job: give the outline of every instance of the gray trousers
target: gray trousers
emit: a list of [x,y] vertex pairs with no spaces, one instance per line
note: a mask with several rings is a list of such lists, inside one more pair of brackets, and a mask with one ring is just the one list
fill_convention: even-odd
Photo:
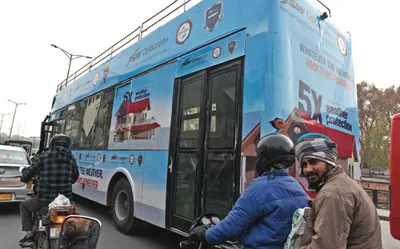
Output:
[[50,203],[45,203],[40,201],[38,197],[32,197],[34,198],[29,198],[21,203],[20,206],[20,211],[22,222],[22,231],[32,231],[33,229],[33,224],[32,213],[35,212],[39,211],[42,207],[46,207]]

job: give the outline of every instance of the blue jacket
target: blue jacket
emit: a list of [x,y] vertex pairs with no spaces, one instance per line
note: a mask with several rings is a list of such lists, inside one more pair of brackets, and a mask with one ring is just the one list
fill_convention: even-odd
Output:
[[244,249],[283,249],[286,240],[291,230],[292,218],[294,212],[299,208],[303,208],[308,206],[308,199],[307,195],[299,183],[293,177],[289,176],[287,170],[279,170],[274,173],[270,173],[266,174],[254,180],[242,194],[226,218],[222,220],[219,224],[207,230],[205,239],[208,243],[213,245],[220,244],[225,241],[237,239],[244,245]]

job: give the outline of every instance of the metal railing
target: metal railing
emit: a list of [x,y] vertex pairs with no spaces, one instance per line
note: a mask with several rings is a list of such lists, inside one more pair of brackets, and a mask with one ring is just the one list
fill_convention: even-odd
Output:
[[373,201],[373,204],[374,202],[376,208],[379,209],[390,210],[390,192],[386,190],[367,189],[365,189],[365,190]]
[[[133,31],[107,49],[99,55],[73,73],[67,78],[60,83],[57,87],[57,92],[61,91],[61,90],[67,86],[69,82],[73,81],[74,82],[83,74],[87,72],[92,70],[92,68],[101,63],[112,58],[118,51],[131,45],[130,43],[135,40],[141,40],[145,32],[147,32],[156,25],[169,16],[177,11],[182,8],[186,12],[186,5],[193,0],[175,0],[167,6],[157,13],[145,21],[138,27]],[[171,8],[175,5],[179,5],[178,6],[169,11],[167,10]],[[163,14],[164,14],[159,18],[155,18]],[[183,3],[178,3],[183,1]]]

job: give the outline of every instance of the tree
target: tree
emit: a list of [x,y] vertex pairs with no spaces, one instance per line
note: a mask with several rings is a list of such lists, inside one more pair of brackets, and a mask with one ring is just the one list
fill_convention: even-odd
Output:
[[365,136],[364,154],[362,160],[367,163],[368,167],[369,167],[370,171],[384,171],[388,169],[389,165],[389,142],[390,124],[386,118],[380,118],[379,115],[374,126],[370,129],[370,133]]
[[357,91],[359,114],[360,140],[362,151],[365,152],[365,147],[366,137],[370,132],[370,131],[374,126],[377,119],[377,115],[379,112],[378,107],[379,107],[380,91],[376,88],[374,84],[369,84],[366,82],[362,82],[359,84],[357,84]]
[[390,125],[392,114],[400,112],[400,85],[396,89],[395,85],[385,89],[379,89],[373,84],[362,82],[357,85],[357,88],[359,115],[360,137],[361,148],[363,152],[362,165],[367,165],[370,170],[386,170],[389,166],[389,145]]
[[391,122],[391,118],[394,114],[399,113],[400,113],[400,84],[396,89],[395,86],[392,86],[383,90],[383,96],[382,104],[380,108],[382,113],[385,113],[385,117],[388,119],[389,123]]

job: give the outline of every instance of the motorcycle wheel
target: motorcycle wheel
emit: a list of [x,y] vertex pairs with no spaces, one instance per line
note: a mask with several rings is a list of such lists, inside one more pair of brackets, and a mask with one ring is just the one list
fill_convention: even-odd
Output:
[[35,237],[33,249],[50,249],[49,244],[48,237],[47,239],[47,234],[43,232],[38,232]]

